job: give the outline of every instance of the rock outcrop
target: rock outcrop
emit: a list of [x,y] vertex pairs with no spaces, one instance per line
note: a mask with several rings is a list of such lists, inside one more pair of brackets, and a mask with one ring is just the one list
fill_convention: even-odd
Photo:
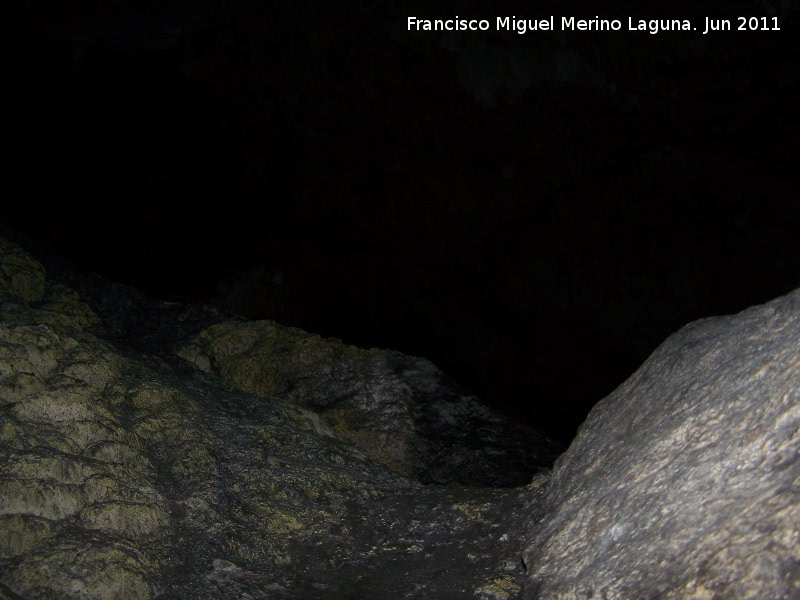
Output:
[[570,449],[557,462],[547,495],[544,519],[532,532],[525,559],[530,574],[525,598],[562,599],[593,598],[797,598],[800,594],[800,304],[800,290],[734,316],[702,320],[686,326],[663,343],[632,377],[594,408]]
[[[482,449],[480,433],[448,433],[448,428],[504,426],[502,418],[482,409],[473,398],[448,392],[446,381],[428,362],[378,350],[364,351],[269,323],[232,322],[211,310],[156,303],[131,290],[77,270],[58,272],[59,260],[38,261],[17,244],[2,239],[0,274],[0,596],[11,598],[354,598],[455,597],[474,594],[488,598],[509,598],[521,591],[523,571],[519,558],[533,498],[540,496],[544,473],[531,488],[471,488],[453,484],[429,487],[397,472],[422,473],[421,458],[430,459],[441,479],[452,481],[474,475],[504,483],[503,455],[517,448],[528,458],[536,454],[521,446],[521,437],[503,450],[503,438]],[[437,463],[424,449],[411,449],[401,460],[382,460],[368,441],[390,432],[389,421],[398,410],[425,414],[412,395],[425,382],[425,400],[445,399],[426,410],[452,409],[438,420],[441,453],[462,457]],[[177,348],[192,348],[215,364],[230,368],[220,374],[251,372],[261,388],[231,376],[230,384],[262,393],[258,398],[194,367],[174,355]],[[379,393],[358,396],[366,405],[355,446],[348,438],[360,410],[340,395],[362,385],[366,391],[390,381]],[[298,404],[324,408],[328,395],[340,402],[343,426]],[[422,436],[405,428],[398,417],[397,429],[422,448]],[[425,368],[423,376],[389,369],[393,364]],[[261,342],[257,352],[241,352],[245,338]],[[526,480],[546,465],[529,462]],[[542,457],[556,446],[532,431],[543,442]]]
[[[800,596],[800,460],[800,291],[736,315],[695,322],[669,338],[630,379],[594,408],[571,447],[556,461],[552,474],[543,468],[557,447],[539,433],[516,428],[453,385],[427,361],[392,352],[359,349],[272,323],[236,320],[204,307],[154,302],[132,290],[69,267],[45,253],[36,258],[20,244],[0,238],[0,598],[194,599],[199,598],[478,598],[486,600],[608,598],[792,598]],[[527,485],[506,487],[524,477]]]
[[558,455],[559,447],[534,430],[516,425],[484,406],[474,397],[462,391],[427,360],[378,349],[364,350],[268,321],[242,323],[231,321],[210,327],[180,351],[180,355],[205,371],[219,376],[239,389],[263,398],[278,396],[319,414],[334,431],[376,460],[397,472],[427,483],[456,483],[475,486],[523,485],[531,479],[531,465],[550,465]]

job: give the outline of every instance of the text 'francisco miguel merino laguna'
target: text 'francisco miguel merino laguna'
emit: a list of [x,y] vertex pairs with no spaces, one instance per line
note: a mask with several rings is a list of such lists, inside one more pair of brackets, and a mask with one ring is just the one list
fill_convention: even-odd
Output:
[[[558,21],[554,16],[541,19],[518,19],[514,17],[496,17],[495,24],[495,31],[510,31],[522,34],[533,31],[554,31],[557,23],[562,31],[623,31],[623,21],[619,19],[577,19],[573,17],[562,17]],[[491,21],[487,19],[462,19],[457,16],[453,19],[420,19],[416,17],[408,17],[408,31],[490,31]],[[656,34],[662,31],[692,31],[696,29],[688,19],[636,19],[628,17],[626,31],[646,32]],[[738,31],[775,31],[779,30],[777,17],[746,18],[739,17]],[[702,31],[704,35],[710,32],[733,30],[731,19],[713,19],[706,17]]]

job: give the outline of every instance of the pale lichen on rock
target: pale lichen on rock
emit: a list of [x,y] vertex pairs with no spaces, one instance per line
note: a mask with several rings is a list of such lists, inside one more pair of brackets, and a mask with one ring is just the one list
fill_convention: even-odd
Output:
[[[800,498],[795,489],[797,465],[800,291],[739,315],[693,323],[665,342],[641,369],[593,411],[574,443],[551,472],[544,468],[558,447],[527,429],[516,429],[449,381],[428,361],[389,351],[360,349],[270,322],[227,321],[213,310],[152,302],[131,290],[85,275],[51,281],[21,246],[6,244],[11,267],[5,269],[0,331],[0,592],[30,598],[318,598],[571,598],[596,595],[612,598],[795,597],[800,591],[796,573]],[[519,488],[468,487],[459,483],[506,485],[521,480]]]

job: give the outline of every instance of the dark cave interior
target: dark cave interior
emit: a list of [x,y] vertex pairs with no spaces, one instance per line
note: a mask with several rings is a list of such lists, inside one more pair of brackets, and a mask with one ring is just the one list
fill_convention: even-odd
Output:
[[[545,32],[427,33],[406,31],[406,18],[413,13],[441,19],[478,10],[476,2],[413,3],[380,9],[360,0],[324,7],[308,1],[275,6],[252,2],[130,2],[79,2],[57,10],[21,1],[9,7],[4,71],[13,108],[5,115],[11,159],[0,213],[7,225],[55,248],[80,265],[164,299],[211,302],[254,318],[270,318],[364,347],[378,346],[427,357],[490,405],[568,442],[591,407],[629,376],[664,338],[692,319],[739,311],[800,286],[800,204],[797,200],[800,19],[791,11],[780,15],[780,31]],[[626,19],[637,10],[620,3],[584,4],[572,8],[515,7],[526,18],[571,14]],[[702,28],[703,16],[767,15],[752,2],[725,3],[705,1],[680,14]],[[489,18],[511,14],[497,6]]]

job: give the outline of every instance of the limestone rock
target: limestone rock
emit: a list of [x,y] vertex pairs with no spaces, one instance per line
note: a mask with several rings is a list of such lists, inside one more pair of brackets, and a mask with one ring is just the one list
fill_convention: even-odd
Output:
[[[554,446],[536,435],[526,437],[448,381],[430,362],[388,351],[359,349],[270,322],[231,321],[210,309],[155,302],[134,291],[27,252],[19,245],[3,241],[0,263],[27,275],[4,275],[0,326],[0,598],[90,598],[481,598],[788,598],[800,596],[798,429],[800,425],[800,291],[737,315],[695,322],[668,339],[628,381],[598,405],[553,471],[531,475]],[[459,483],[507,484],[527,471],[524,488],[470,487]]]
[[569,450],[558,460],[546,498],[546,517],[533,530],[525,558],[529,576],[524,597],[550,599],[605,598],[794,598],[800,596],[800,487],[800,290],[734,316],[707,319],[690,324],[669,338],[628,381],[594,408]]
[[361,349],[269,321],[221,323],[208,329],[180,351],[180,355],[207,372],[217,375],[241,390],[265,398],[277,396],[319,413],[336,432],[375,459],[396,471],[428,483],[456,482],[467,485],[524,485],[537,469],[549,466],[561,449],[539,432],[515,424],[484,406],[449,380],[430,361],[390,351]]
[[[30,266],[31,273],[41,273],[41,295],[17,294],[7,298],[0,315],[0,595],[10,599],[91,598],[135,599],[381,597],[386,599],[470,596],[490,598],[521,588],[524,574],[519,561],[527,521],[544,491],[535,489],[478,489],[454,485],[425,487],[384,467],[336,433],[319,415],[283,398],[256,398],[194,368],[172,354],[172,348],[220,318],[213,312],[150,301],[134,291],[81,272],[61,273],[34,267],[38,262],[20,247],[6,243],[11,252],[0,260]],[[340,348],[342,362],[322,362],[333,370],[369,366],[370,352]],[[316,340],[323,353],[308,355],[310,361],[336,346]],[[307,388],[319,404],[324,400],[323,388]],[[228,325],[234,340],[240,324]],[[314,337],[295,331],[300,340]]]

